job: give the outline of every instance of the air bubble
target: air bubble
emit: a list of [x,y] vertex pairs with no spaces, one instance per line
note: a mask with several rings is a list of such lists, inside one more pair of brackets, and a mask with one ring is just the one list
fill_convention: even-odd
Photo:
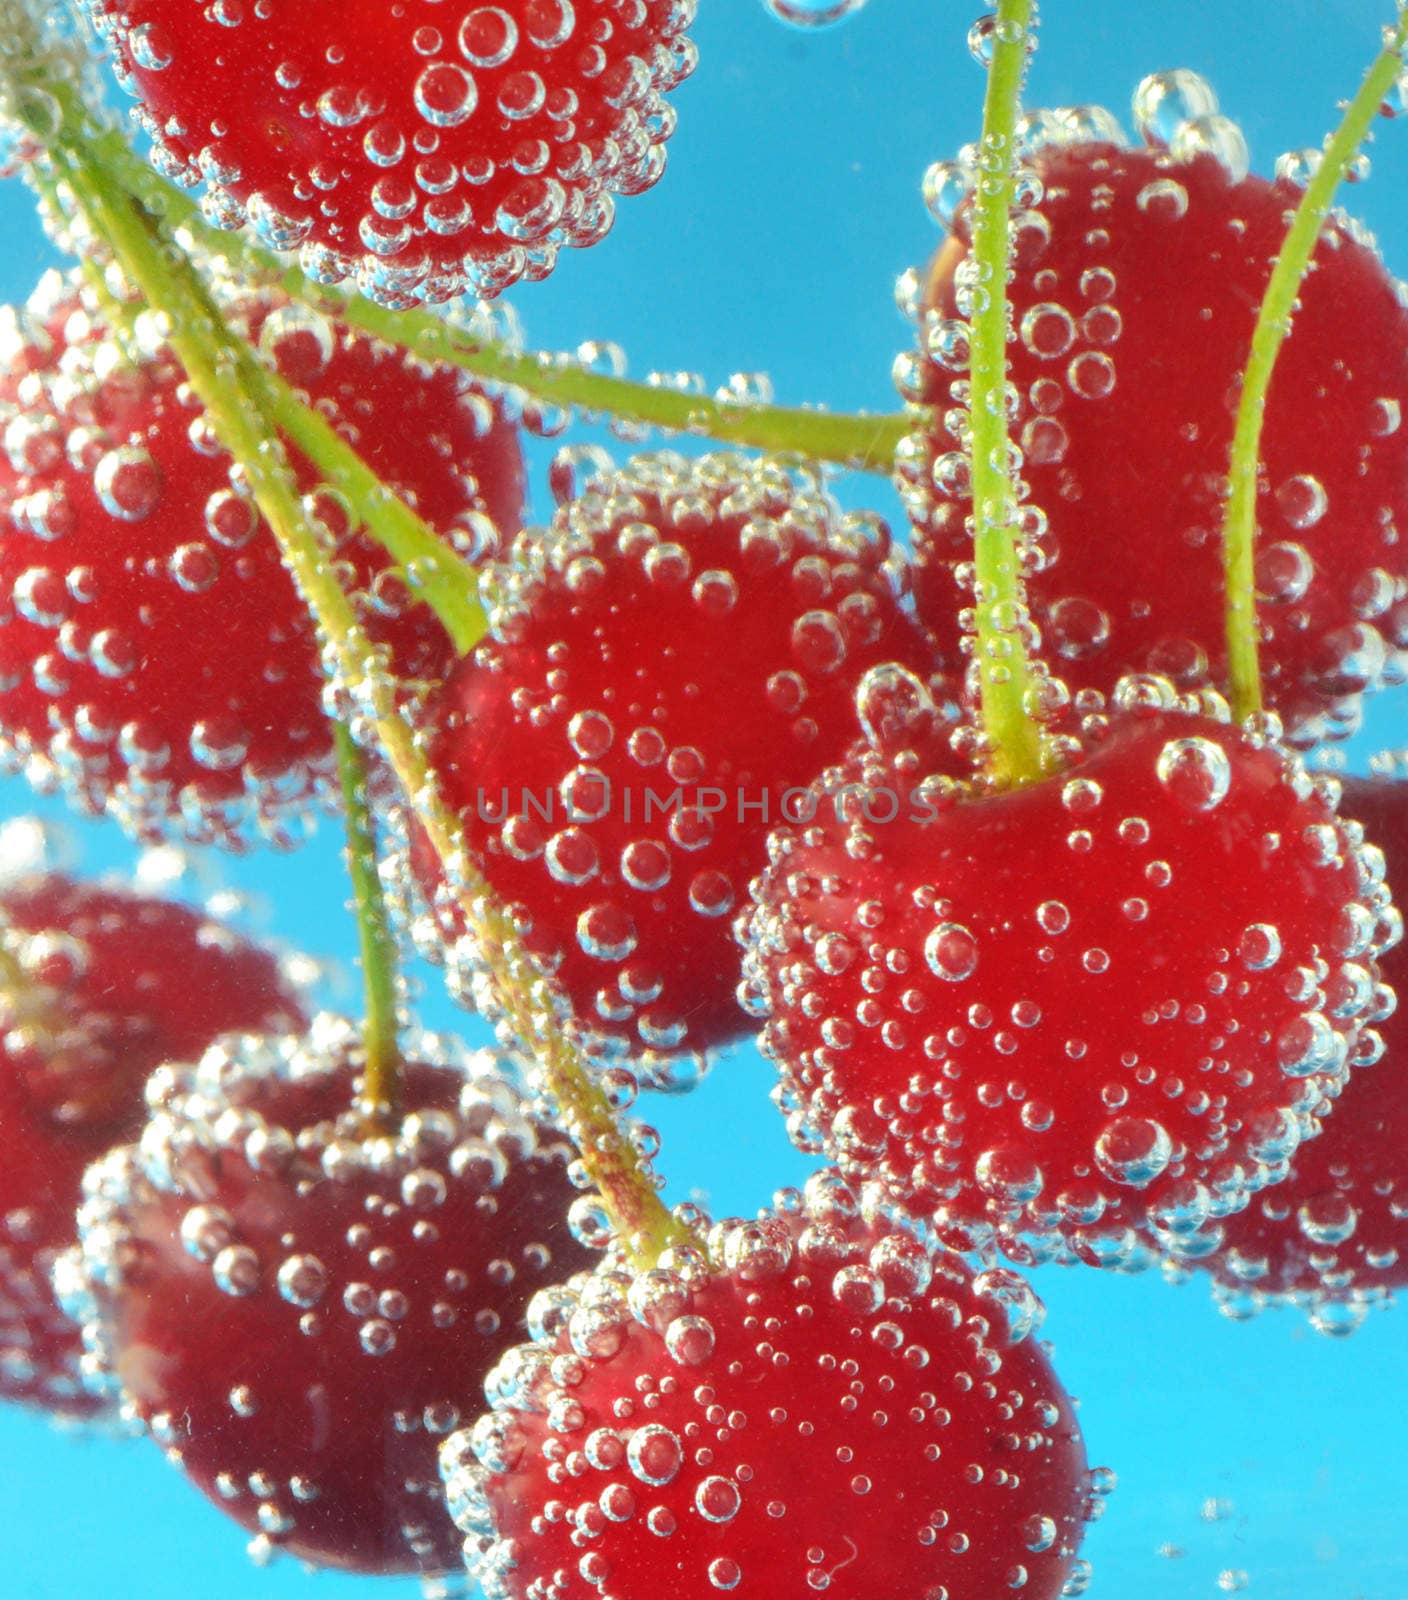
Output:
[[705,1318],[690,1315],[678,1317],[669,1323],[665,1333],[666,1348],[672,1359],[682,1366],[695,1366],[703,1364],[712,1354],[716,1343],[713,1327]]
[[785,25],[813,30],[829,27],[845,21],[863,9],[867,0],[763,0],[766,9]]
[[627,1448],[627,1461],[631,1471],[640,1481],[656,1487],[670,1483],[678,1473],[684,1461],[683,1444],[673,1432],[659,1424],[647,1424],[632,1435]]
[[1139,83],[1132,98],[1132,116],[1137,133],[1147,144],[1170,146],[1185,125],[1216,114],[1218,107],[1217,96],[1209,83],[1196,73],[1183,68],[1149,74]]
[[141,446],[125,446],[105,453],[94,472],[94,486],[103,507],[111,515],[123,521],[138,521],[149,515],[161,501],[162,481],[159,467],[150,454]]
[[1122,1117],[1108,1124],[1097,1138],[1095,1149],[1096,1163],[1102,1173],[1116,1183],[1136,1188],[1145,1187],[1167,1169],[1173,1153],[1172,1143],[1166,1129],[1158,1122],[1142,1117]]
[[979,953],[978,942],[972,933],[960,923],[944,922],[934,929],[926,940],[924,950],[926,961],[934,975],[948,982],[958,982],[969,978],[978,967]]
[[737,1484],[729,1478],[718,1476],[708,1476],[702,1480],[696,1488],[694,1503],[700,1515],[710,1522],[719,1523],[730,1521],[737,1513],[741,1504],[741,1497]]
[[498,7],[482,6],[469,13],[461,23],[458,38],[459,49],[471,66],[490,68],[502,66],[513,55],[518,43],[517,24],[507,12]]
[[1048,302],[1034,305],[1024,314],[1020,327],[1021,339],[1026,348],[1039,358],[1055,360],[1069,351],[1076,338],[1076,326],[1071,314],[1061,305]]
[[1328,507],[1328,497],[1322,484],[1311,475],[1296,475],[1282,482],[1276,490],[1275,498],[1282,515],[1291,526],[1299,531],[1314,527],[1322,520]]
[[1229,182],[1237,185],[1245,180],[1250,170],[1250,158],[1246,140],[1239,126],[1228,118],[1215,113],[1195,118],[1181,125],[1170,143],[1170,153],[1179,161],[1190,161],[1201,155],[1210,155],[1221,165]]
[[1157,777],[1178,805],[1190,812],[1206,812],[1214,809],[1227,797],[1231,782],[1231,766],[1227,756],[1220,746],[1205,738],[1192,737],[1166,742],[1159,754],[1156,766]]
[[327,1270],[318,1257],[310,1254],[290,1256],[280,1267],[277,1277],[279,1295],[292,1304],[305,1308],[315,1306],[326,1293],[329,1279]]

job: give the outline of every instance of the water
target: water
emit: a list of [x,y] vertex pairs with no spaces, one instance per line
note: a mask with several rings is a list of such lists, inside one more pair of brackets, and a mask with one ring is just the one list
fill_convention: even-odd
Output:
[[[650,195],[624,203],[606,243],[566,258],[553,279],[514,296],[532,345],[552,348],[612,340],[626,350],[631,372],[697,370],[716,388],[734,373],[767,372],[779,400],[893,410],[890,363],[909,335],[892,302],[896,277],[926,260],[938,237],[919,193],[925,169],[975,137],[982,83],[965,41],[972,14],[925,0],[875,0],[832,28],[785,28],[756,0],[713,0],[695,28],[702,68],[676,96],[681,121],[665,179]],[[1059,1373],[1078,1398],[1091,1459],[1115,1468],[1121,1482],[1086,1545],[1095,1597],[1182,1600],[1243,1589],[1266,1600],[1403,1600],[1408,1562],[1397,1535],[1404,1482],[1401,1377],[1408,1336],[1402,1310],[1376,1314],[1349,1340],[1329,1341],[1288,1311],[1236,1326],[1216,1314],[1203,1287],[1048,1270],[1038,1276]],[[150,1446],[62,1436],[26,1413],[0,1415],[0,1486],[6,1513],[9,1586],[38,1600],[79,1595],[240,1597],[396,1593],[398,1587],[338,1576],[308,1577],[289,1561],[256,1572],[245,1562],[243,1536],[191,1492]],[[1029,97],[1036,104],[1105,103],[1129,129],[1129,93],[1147,71],[1183,65],[1207,76],[1248,140],[1254,170],[1269,172],[1280,154],[1318,146],[1338,99],[1353,91],[1388,13],[1380,0],[1247,0],[1233,28],[1222,0],[1113,9],[1049,0]],[[726,1059],[692,1096],[651,1106],[674,1196],[705,1195],[716,1213],[749,1210],[807,1172],[765,1096],[771,1076],[750,1050]],[[296,855],[215,861],[211,870],[247,897],[253,921],[275,937],[348,965],[355,949],[333,828]],[[1408,271],[1408,128],[1379,123],[1371,179],[1348,193],[1398,271]],[[0,295],[19,301],[51,257],[18,190],[5,191]],[[1381,697],[1349,759],[1362,772],[1373,749],[1408,743],[1408,706],[1403,691]],[[129,865],[133,850],[109,828],[79,827],[86,868]],[[844,502],[898,516],[894,496],[878,479],[842,482]],[[461,1026],[434,973],[422,973],[424,1012],[431,1026]],[[536,513],[546,514],[549,446],[533,445],[531,492]],[[27,791],[10,782],[0,799],[6,815],[35,809]],[[333,999],[356,1004],[347,983]]]

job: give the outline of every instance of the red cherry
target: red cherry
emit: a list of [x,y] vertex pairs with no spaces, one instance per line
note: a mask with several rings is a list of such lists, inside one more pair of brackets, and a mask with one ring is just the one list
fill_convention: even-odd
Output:
[[[1293,1153],[1287,1178],[1254,1197],[1247,1208],[1188,1237],[1164,1233],[1174,1259],[1204,1265],[1212,1277],[1215,1295],[1224,1314],[1240,1319],[1267,1305],[1293,1300],[1306,1306],[1316,1327],[1327,1333],[1351,1332],[1389,1291],[1408,1282],[1408,1012],[1400,1007],[1383,1025],[1384,1058],[1354,1066],[1337,1098],[1320,1106],[1311,1131],[1320,1130]],[[1408,868],[1408,786],[1401,781],[1346,779],[1341,808],[1386,855],[1390,882],[1403,882]],[[1400,942],[1380,959],[1385,981],[1403,994],[1408,952]]]
[[[16,325],[18,350],[0,390],[0,743],[42,784],[58,783],[85,809],[105,808],[144,838],[179,830],[195,840],[236,845],[252,821],[279,840],[329,778],[332,761],[316,635],[267,527],[260,520],[167,347],[130,366],[71,283],[49,281]],[[522,465],[514,427],[456,371],[428,366],[307,311],[265,298],[239,298],[233,319],[328,417],[378,474],[407,494],[436,529],[482,538],[488,517],[507,536],[517,527],[522,505]],[[345,506],[324,492],[319,505],[374,637],[408,678],[440,678],[455,655],[449,639],[424,607],[410,601],[379,550],[349,525]],[[320,475],[295,455],[300,489],[313,492]]]
[[1020,1261],[1072,1255],[1104,1265],[1128,1262],[1145,1217],[1194,1223],[1239,1206],[1294,1149],[1316,1104],[1342,1081],[1351,1058],[1379,1047],[1360,1026],[1381,1014],[1373,957],[1387,898],[1368,857],[1293,756],[1208,714],[1177,714],[1169,686],[1145,681],[1121,693],[1127,708],[1064,774],[1011,791],[985,792],[949,779],[918,781],[944,762],[899,747],[865,749],[818,787],[815,823],[774,834],[770,869],[755,886],[746,973],[757,998],[772,1008],[762,1044],[783,1075],[778,1095],[804,1148],[823,1148],[855,1177],[879,1177],[906,1205],[937,1217],[949,1242],[968,1248],[995,1238]]
[[115,1150],[89,1172],[79,1223],[80,1248],[61,1260],[57,1275],[66,1308],[84,1323],[84,1340],[131,1410],[199,1488],[255,1537],[254,1554],[285,1549],[310,1562],[371,1573],[441,1572],[458,1563],[459,1545],[436,1480],[436,1449],[443,1436],[481,1408],[483,1374],[522,1333],[523,1309],[535,1290],[593,1259],[568,1230],[567,1146],[528,1119],[494,1058],[426,1038],[410,1042],[402,1121],[394,1133],[371,1135],[352,1111],[361,1048],[350,1025],[323,1015],[306,1036],[242,1040],[207,1052],[198,1068],[160,1074],[149,1091],[153,1115],[139,1142]]
[[[1027,571],[1027,597],[1053,663],[1073,687],[1109,691],[1125,672],[1161,672],[1186,687],[1209,681],[1225,689],[1224,595],[1220,547],[1223,495],[1240,381],[1260,300],[1300,191],[1290,180],[1234,179],[1211,154],[1180,161],[1166,151],[1084,143],[1046,146],[1028,160],[1045,194],[1019,225],[1009,376],[1020,405],[1015,427],[1031,501],[1047,519]],[[1403,676],[1408,586],[1398,529],[1408,522],[1408,367],[1408,303],[1363,230],[1342,216],[1326,226],[1272,381],[1263,437],[1256,565],[1265,695],[1298,745],[1354,730],[1361,691]],[[958,611],[972,603],[966,474],[955,439],[938,423],[912,440],[900,475],[916,534],[918,607],[951,667],[962,661]],[[956,373],[943,365],[957,328],[958,270],[969,243],[967,210],[930,267],[919,306],[928,351],[915,397],[942,409]]]
[[[883,523],[841,514],[820,487],[776,466],[721,454],[695,462],[665,455],[640,458],[560,510],[547,534],[522,545],[501,607],[494,638],[461,663],[429,706],[432,763],[493,888],[523,916],[530,946],[556,978],[597,1049],[643,1055],[716,1046],[749,1026],[735,1000],[739,959],[729,928],[750,876],[764,865],[767,834],[786,803],[856,737],[853,692],[868,667],[895,658],[927,671],[928,649],[898,601],[898,572]],[[413,860],[428,895],[440,880],[438,863],[423,842]],[[449,905],[443,920],[452,939],[458,923]]]
[[83,0],[89,19],[112,44],[118,77],[140,100],[136,118],[156,146],[157,166],[182,182],[208,181],[206,210],[227,226],[246,220],[275,248],[303,247],[304,264],[322,282],[356,274],[361,289],[390,304],[447,299],[469,288],[492,295],[522,277],[541,278],[552,270],[560,246],[594,244],[612,227],[615,195],[639,193],[659,179],[675,113],[662,97],[691,73],[696,55],[685,31],[693,20],[695,0],[506,0],[500,7],[450,0],[431,8],[354,0],[312,11],[300,0],[203,7],[180,0]]
[[490,1600],[651,1600],[665,1589],[688,1600],[719,1594],[792,1597],[831,1590],[852,1600],[971,1600],[1012,1590],[1050,1600],[1070,1573],[1094,1490],[1072,1405],[1033,1332],[1042,1310],[1030,1287],[1004,1268],[972,1278],[957,1256],[932,1255],[909,1234],[861,1215],[852,1191],[829,1171],[755,1221],[721,1223],[704,1248],[676,1250],[656,1269],[636,1276],[609,1264],[556,1296],[537,1341],[509,1353],[486,1385],[495,1410],[445,1445],[440,1462],[472,1571]]
[[73,1417],[93,1417],[107,1409],[107,1401],[81,1387],[79,1332],[57,1307],[49,1281],[55,1255],[73,1243],[83,1170],[112,1144],[137,1137],[145,1117],[142,1089],[149,1074],[162,1061],[195,1059],[221,1032],[301,1026],[302,1003],[272,955],[195,910],[118,887],[80,882],[56,873],[36,873],[0,885],[0,958],[13,974],[0,993],[0,1122],[6,1142],[0,1168],[0,1394]]

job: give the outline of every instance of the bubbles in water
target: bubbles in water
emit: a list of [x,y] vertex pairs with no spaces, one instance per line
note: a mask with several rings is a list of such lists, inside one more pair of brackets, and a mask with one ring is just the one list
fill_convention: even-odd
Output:
[[1147,75],[1137,86],[1132,99],[1132,111],[1135,127],[1140,137],[1148,144],[1170,146],[1186,124],[1215,114],[1218,110],[1217,96],[1209,83],[1196,73],[1184,68]]

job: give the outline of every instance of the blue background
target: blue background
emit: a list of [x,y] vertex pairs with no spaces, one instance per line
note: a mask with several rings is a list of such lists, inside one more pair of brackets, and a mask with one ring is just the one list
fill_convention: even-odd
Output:
[[[908,335],[893,306],[893,280],[932,251],[937,234],[918,197],[923,169],[976,135],[983,78],[963,42],[978,7],[939,0],[875,0],[838,29],[805,33],[780,26],[757,0],[702,0],[699,74],[677,94],[680,122],[666,178],[651,195],[621,204],[615,233],[599,248],[565,258],[554,279],[515,296],[531,343],[555,349],[604,338],[624,345],[633,371],[696,369],[716,386],[735,371],[768,371],[780,400],[893,410],[890,363]],[[1040,1277],[1060,1373],[1081,1404],[1091,1460],[1115,1467],[1121,1484],[1087,1544],[1098,1598],[1172,1600],[1220,1594],[1219,1575],[1241,1573],[1256,1600],[1406,1600],[1408,1557],[1403,1538],[1406,1312],[1381,1313],[1349,1341],[1329,1342],[1288,1312],[1237,1327],[1218,1317],[1202,1288],[1052,1271]],[[242,1535],[193,1494],[150,1446],[62,1436],[33,1415],[0,1413],[1,1592],[53,1600],[84,1594],[150,1600],[414,1594],[414,1586],[305,1574],[289,1560],[258,1573],[245,1562]],[[1374,51],[1390,0],[1178,0],[1133,5],[1104,0],[1046,0],[1030,104],[1105,103],[1126,121],[1132,86],[1148,70],[1187,65],[1211,78],[1265,173],[1281,150],[1317,144]],[[751,1051],[726,1059],[693,1097],[644,1107],[666,1138],[661,1162],[677,1199],[698,1190],[718,1213],[751,1209],[806,1172],[767,1101],[768,1071]],[[335,829],[297,855],[215,863],[220,878],[250,896],[254,921],[280,940],[350,963],[353,945]],[[1408,270],[1408,124],[1379,124],[1372,180],[1349,197],[1400,272]],[[23,300],[50,255],[18,185],[0,195],[0,296]],[[1350,759],[1362,771],[1372,750],[1406,744],[1403,694],[1382,697]],[[78,827],[88,868],[129,865],[134,851],[109,828]],[[871,478],[841,485],[847,502],[896,513],[887,485]],[[461,1023],[428,973],[422,990],[427,1021],[450,1028]],[[20,784],[0,784],[0,817],[34,809]],[[546,514],[545,448],[534,459],[535,510]]]

